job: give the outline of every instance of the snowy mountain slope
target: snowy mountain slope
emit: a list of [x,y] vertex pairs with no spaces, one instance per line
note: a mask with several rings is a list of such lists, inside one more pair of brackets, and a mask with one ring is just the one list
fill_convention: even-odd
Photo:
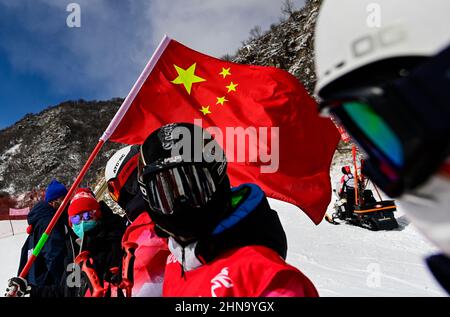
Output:
[[[315,284],[321,296],[441,296],[445,295],[429,273],[423,261],[424,256],[436,251],[400,214],[399,221],[403,226],[400,230],[388,232],[374,232],[360,228],[347,225],[334,226],[325,222],[316,227],[297,207],[275,200],[270,200],[271,206],[279,212],[281,220],[288,236],[288,262],[302,270]],[[0,292],[2,296],[8,278],[17,274],[17,270],[20,254],[20,250],[26,238],[24,231],[26,226],[25,221],[14,221],[15,230],[23,233],[13,236],[7,236],[11,231],[8,221],[1,221],[0,226]],[[379,278],[373,278],[372,271],[379,268],[380,272]]]
[[[28,115],[12,126],[0,131],[0,191],[5,191],[16,197],[37,188],[45,188],[54,176],[66,184],[71,184],[78,173],[81,169],[102,133],[109,123],[122,101],[121,99],[112,99],[107,101],[85,101],[81,100],[64,102],[57,106],[49,108],[38,114]],[[92,184],[97,181],[98,174],[102,173],[108,159],[122,145],[109,143],[95,161],[84,181],[83,185]]]

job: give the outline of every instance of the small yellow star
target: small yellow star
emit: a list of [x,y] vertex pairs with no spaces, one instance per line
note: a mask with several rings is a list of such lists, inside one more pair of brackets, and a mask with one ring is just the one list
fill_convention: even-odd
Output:
[[207,107],[202,106],[202,108],[200,110],[203,114],[204,115],[206,116],[207,114],[211,114],[211,111],[209,110],[210,106],[205,106]]
[[228,101],[225,97],[225,96],[221,97],[217,97],[216,96],[217,100],[216,104],[219,104],[224,105],[224,102],[228,102]]
[[222,78],[224,78],[229,75],[231,75],[230,70],[230,68],[224,69],[226,68],[222,68],[222,72],[218,73],[224,77]]
[[232,81],[228,86],[225,87],[228,89],[228,92],[235,91],[236,91],[236,86],[237,88],[238,84],[234,84]]
[[183,84],[185,88],[189,95],[191,92],[192,84],[195,83],[206,81],[206,80],[200,77],[195,75],[196,62],[189,67],[189,68],[185,70],[176,65],[174,65],[175,68],[178,74],[178,77],[173,80],[172,83],[177,84]]

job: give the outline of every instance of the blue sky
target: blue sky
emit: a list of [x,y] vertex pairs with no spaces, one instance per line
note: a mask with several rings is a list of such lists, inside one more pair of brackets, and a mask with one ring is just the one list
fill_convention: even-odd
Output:
[[[134,0],[0,0],[0,129],[10,126],[28,113],[36,113],[48,107],[70,99],[108,99],[112,97],[125,97],[155,48],[165,33],[192,48],[217,57],[236,51],[242,41],[247,39],[250,29],[259,24],[265,31],[282,16],[280,9],[283,1],[270,0]],[[81,9],[81,28],[69,28],[65,22],[69,14],[66,10],[68,3],[78,3]],[[295,7],[302,7],[304,0],[294,0]]]

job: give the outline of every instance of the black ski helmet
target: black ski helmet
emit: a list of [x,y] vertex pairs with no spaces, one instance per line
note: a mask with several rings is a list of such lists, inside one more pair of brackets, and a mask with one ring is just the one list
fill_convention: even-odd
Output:
[[231,193],[229,180],[226,172],[227,162],[223,150],[207,131],[191,123],[176,123],[166,125],[152,132],[141,147],[138,169],[138,178],[140,187],[148,208],[148,212],[158,228],[177,239],[180,243],[186,243],[210,235],[214,229],[223,217],[229,206]]

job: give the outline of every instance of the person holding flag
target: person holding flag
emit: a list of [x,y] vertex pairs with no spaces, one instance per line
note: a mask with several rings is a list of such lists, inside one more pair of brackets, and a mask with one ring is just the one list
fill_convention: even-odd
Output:
[[[172,255],[168,258],[163,285],[163,295],[171,297],[315,297],[319,295],[311,281],[296,268],[286,263],[287,249],[287,239],[277,214],[269,205],[266,196],[259,186],[250,182],[231,189],[227,172],[227,161],[222,149],[210,134],[198,126],[188,123],[176,123],[166,125],[150,134],[142,146],[139,158],[138,173],[139,184],[150,215],[155,224],[155,230],[160,236],[169,238],[169,248]],[[182,146],[183,154],[173,150]]]

